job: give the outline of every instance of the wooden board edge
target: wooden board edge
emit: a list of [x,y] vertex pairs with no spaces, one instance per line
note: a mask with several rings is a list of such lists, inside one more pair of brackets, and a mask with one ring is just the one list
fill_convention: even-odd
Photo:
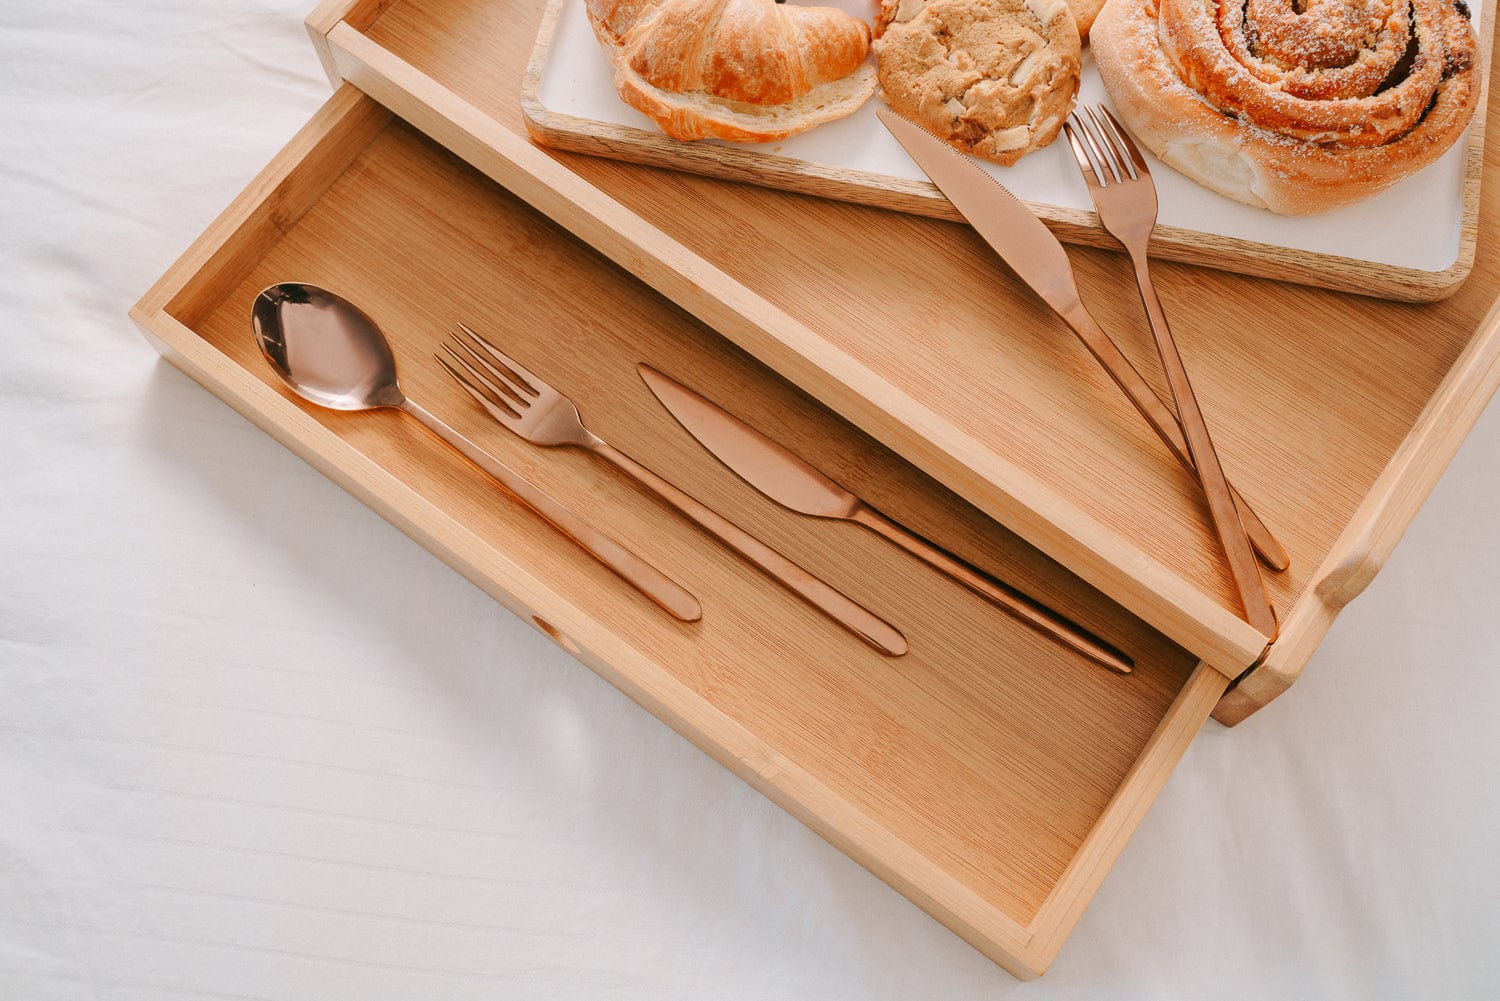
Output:
[[188,283],[203,270],[214,266],[234,269],[237,257],[255,253],[264,240],[276,238],[300,218],[331,181],[390,119],[390,112],[346,84],[336,91],[227,207],[140,299],[131,314],[146,317],[171,310],[192,314],[206,307]]
[[1483,64],[1480,90],[1477,100],[1475,121],[1470,123],[1464,177],[1464,212],[1459,254],[1453,266],[1443,273],[1440,279],[1446,283],[1444,293],[1437,298],[1445,298],[1455,292],[1472,270],[1477,252],[1481,203],[1481,187],[1484,171],[1485,143],[1489,122],[1489,101],[1493,68],[1494,39],[1500,32],[1500,26],[1493,23],[1498,8],[1494,0],[1487,0],[1484,16],[1491,24],[1490,30],[1480,39]]
[[340,21],[359,0],[322,0],[304,19],[304,27],[330,83],[336,90],[341,81],[327,39],[328,32]]
[[1118,858],[1230,682],[1206,664],[1200,663],[1150,738],[1143,751],[1027,929],[1034,935],[1028,956],[1040,976],[1055,957]]
[[[902,181],[848,183],[848,176],[861,174],[771,155],[681,144],[666,137],[622,125],[596,122],[552,111],[543,104],[534,88],[521,95],[522,114],[533,140],[548,148],[711,177],[720,180],[764,186],[763,169],[767,160],[780,166],[776,190],[964,224],[965,220],[930,182]],[[1299,284],[1405,302],[1437,301],[1454,293],[1471,270],[1474,256],[1471,229],[1460,243],[1457,262],[1438,273],[1366,262],[1340,256],[1300,251],[1159,224],[1153,234],[1149,255],[1154,259],[1271,280],[1287,280],[1292,273]],[[1101,228],[1094,212],[1027,202],[1027,206],[1059,239],[1068,244],[1123,253],[1121,246]]]
[[649,656],[508,557],[482,541],[269,386],[253,378],[168,313],[136,307],[131,315],[164,358],[522,619],[529,622],[641,706],[1002,967],[1025,980],[1036,975],[1025,960],[1031,937],[1025,928],[806,772],[656,665]]
[[542,76],[546,65],[546,59],[563,3],[568,0],[549,0],[539,22],[538,32],[522,78],[520,99],[524,118],[531,131],[531,111],[535,110],[538,115],[545,117],[547,113],[541,104],[539,96]]
[[[549,110],[540,99],[540,82],[564,0],[549,0],[525,74],[521,99],[523,117],[534,140],[547,147],[850,203],[961,223],[966,220],[931,182],[892,178],[869,172],[818,164],[729,146],[678,142],[658,132],[573,116]],[[1485,67],[1477,104],[1479,111],[1467,134],[1459,240],[1454,263],[1437,271],[1358,260],[1341,255],[1295,249],[1164,225],[1155,228],[1149,252],[1153,258],[1249,276],[1404,302],[1434,302],[1453,295],[1473,268],[1477,229],[1493,30],[1479,40]],[[1095,212],[1027,201],[1028,206],[1063,242],[1119,252],[1123,248],[1100,227]],[[1496,0],[1484,0],[1484,19],[1493,22]],[[775,184],[765,184],[768,166],[777,175]]]
[[1285,691],[1297,680],[1339,613],[1369,585],[1384,565],[1500,385],[1500,305],[1497,301],[1394,453],[1313,577],[1263,661],[1237,680],[1213,715],[1225,725],[1237,725]]
[[342,76],[436,141],[798,386],[812,387],[822,403],[898,452],[1059,562],[1091,586],[1145,618],[1154,627],[1234,678],[1262,656],[1265,638],[1225,606],[1180,577],[1149,553],[1123,540],[1039,480],[1022,472],[1004,457],[923,408],[919,402],[849,356],[822,342],[812,331],[570,170],[567,166],[348,25],[338,25],[329,36]]

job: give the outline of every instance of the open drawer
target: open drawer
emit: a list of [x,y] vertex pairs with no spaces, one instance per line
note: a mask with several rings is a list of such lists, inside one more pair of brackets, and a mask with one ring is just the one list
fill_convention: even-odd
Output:
[[[760,790],[1019,977],[1043,972],[1229,680],[752,359],[351,86],[343,88],[134,309],[133,318],[167,358]],[[257,291],[283,279],[320,283],[363,305],[391,337],[408,393],[689,587],[705,606],[702,621],[686,625],[667,616],[497,489],[455,453],[399,412],[347,414],[315,409],[290,396],[257,351],[248,313]],[[858,527],[806,519],[773,506],[716,464],[660,408],[634,372],[643,359],[726,400],[900,519],[1076,619],[1135,657],[1134,674],[1113,675],[1043,638]],[[911,653],[887,659],[837,628],[600,462],[582,454],[535,449],[494,424],[438,368],[430,352],[460,320],[494,336],[577,402],[598,431],[903,629]]]
[[[1173,459],[1081,346],[966,226],[535,147],[520,105],[545,4],[517,0],[324,0],[307,24],[332,79],[354,83],[822,402],[1236,681],[1214,713],[1222,722],[1237,723],[1294,682],[1341,610],[1374,578],[1500,381],[1500,254],[1500,128],[1471,149],[1484,160],[1475,266],[1464,286],[1443,302],[1413,307],[1160,261],[1152,270],[1229,476],[1285,545],[1292,567],[1266,580],[1283,626],[1274,645],[1245,622],[1197,484]],[[1125,258],[1105,251],[1069,248],[1084,301],[1161,395],[1167,391]],[[1482,131],[1496,91],[1490,87],[1472,128]]]

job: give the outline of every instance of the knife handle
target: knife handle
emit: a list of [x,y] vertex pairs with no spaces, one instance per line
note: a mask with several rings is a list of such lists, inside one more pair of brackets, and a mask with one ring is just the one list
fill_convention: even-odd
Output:
[[[1165,404],[1113,341],[1093,319],[1080,301],[1074,307],[1058,313],[1153,428],[1163,442],[1185,468],[1198,475],[1177,415]],[[1253,547],[1270,569],[1281,573],[1288,568],[1290,561],[1286,551],[1232,484],[1229,489],[1237,513]]]
[[1097,664],[1121,674],[1131,673],[1134,665],[1131,658],[1107,642],[1028,595],[982,571],[869,506],[861,502],[849,519],[868,528],[907,551],[1028,626],[1070,648]]
[[785,587],[883,653],[893,657],[907,653],[908,643],[899,631],[845,595],[619,450],[595,438],[587,447],[654,492],[706,531],[737,552]]

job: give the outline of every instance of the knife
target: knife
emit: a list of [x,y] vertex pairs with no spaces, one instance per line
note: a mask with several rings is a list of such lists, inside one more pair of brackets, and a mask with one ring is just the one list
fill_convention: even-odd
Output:
[[743,480],[767,497],[789,509],[809,516],[854,522],[876,532],[1026,624],[1074,650],[1095,663],[1122,674],[1133,670],[1133,662],[1124,653],[1036,600],[976,568],[882,514],[800,457],[702,396],[646,364],[640,364],[637,372],[659,401],[700,444]]
[[[876,109],[881,120],[934,183],[997,254],[1071,328],[1185,467],[1197,474],[1177,418],[1090,315],[1079,298],[1070,263],[1060,242],[1025,205],[985,170],[917,124],[886,108]],[[1282,572],[1290,565],[1286,551],[1240,495],[1232,489],[1235,506],[1252,544],[1267,567]]]
[[[1061,243],[1030,210],[981,167],[919,125],[885,107],[876,109],[881,121],[990,247],[1074,332],[1185,467],[1201,480],[1177,416],[1171,411],[1096,322],[1081,301],[1068,257]],[[1290,563],[1284,550],[1240,496],[1230,488],[1239,525],[1225,524],[1220,536],[1247,620],[1270,639],[1279,631],[1275,613],[1245,541],[1246,536],[1269,566],[1281,570]],[[1243,525],[1243,531],[1237,538],[1233,531]]]

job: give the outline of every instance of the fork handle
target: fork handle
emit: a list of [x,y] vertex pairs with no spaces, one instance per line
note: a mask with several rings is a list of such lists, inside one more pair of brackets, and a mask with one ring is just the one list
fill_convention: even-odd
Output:
[[1243,525],[1186,369],[1151,280],[1145,254],[1131,247],[1130,254],[1140,294],[1180,419],[1180,427],[1207,501],[1212,523],[1223,547],[1249,623],[1273,639],[1277,631],[1277,620]]
[[[1075,300],[1076,305],[1060,314],[1115,382],[1120,387],[1182,465],[1197,477],[1198,473],[1176,414],[1172,412],[1092,317],[1082,303]],[[1230,490],[1236,511],[1253,546],[1268,567],[1279,572],[1286,570],[1291,562],[1286,551],[1233,485]]]
[[596,438],[585,446],[616,466],[785,587],[883,653],[892,656],[902,656],[909,646],[903,635],[892,626],[825,582],[611,445]]
[[697,622],[702,616],[701,605],[693,595],[653,566],[587,522],[576,512],[479,447],[475,443],[416,403],[406,399],[399,406],[495,480],[523,503],[674,617],[685,622]]

